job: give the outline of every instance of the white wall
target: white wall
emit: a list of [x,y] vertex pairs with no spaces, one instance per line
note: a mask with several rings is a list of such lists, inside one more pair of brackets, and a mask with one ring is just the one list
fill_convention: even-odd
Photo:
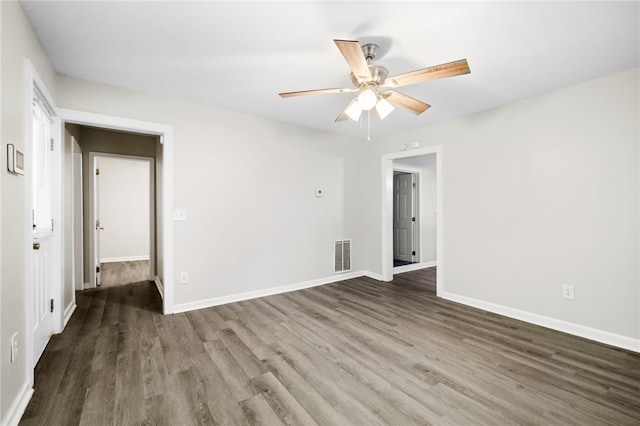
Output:
[[[1,82],[2,92],[1,131],[2,151],[1,183],[2,227],[0,270],[1,279],[0,340],[3,344],[0,354],[0,368],[2,372],[0,388],[0,423],[6,423],[27,395],[30,388],[31,366],[26,363],[27,307],[26,293],[27,289],[26,274],[27,254],[32,242],[28,237],[30,230],[30,214],[27,210],[26,186],[29,170],[25,177],[7,174],[6,165],[6,143],[12,143],[20,150],[26,153],[27,112],[30,104],[25,58],[30,59],[48,89],[55,98],[56,80],[55,74],[45,54],[18,4],[12,1],[1,1],[0,5],[1,13]],[[10,353],[5,345],[14,332],[18,332],[19,356],[15,362],[10,363]]]
[[150,161],[120,157],[98,156],[100,172],[99,179],[99,200],[101,226],[105,229],[100,233],[100,261],[105,262],[149,259],[150,237],[149,233],[150,221]]
[[[568,329],[640,348],[639,187],[639,70],[635,69],[553,92],[459,120],[401,133],[385,138],[379,148],[379,154],[399,151],[401,144],[418,140],[424,145],[443,145],[444,284],[447,293],[466,302],[482,302],[515,314],[527,314],[530,318],[558,326],[565,322]],[[380,206],[379,166],[371,168],[378,173],[369,180],[377,190],[370,190],[369,206]],[[380,245],[380,216],[378,212],[369,229],[371,247]],[[575,285],[576,301],[561,299],[562,284]],[[377,272],[381,268],[380,251],[373,251],[368,258],[369,268]]]
[[[181,271],[189,272],[190,284],[175,286],[174,303],[181,305],[282,286],[333,277],[333,243],[335,239],[351,238],[353,242],[352,270],[363,269],[366,248],[362,218],[364,214],[361,191],[365,179],[358,169],[364,147],[362,141],[196,104],[176,101],[59,76],[59,103],[62,107],[166,124],[174,127],[174,208],[187,210],[187,221],[174,224],[174,278],[175,283]],[[324,198],[315,198],[315,188],[324,189]]]
[[437,251],[436,224],[437,220],[436,205],[437,194],[436,177],[436,154],[428,154],[419,156],[394,160],[393,163],[394,168],[407,168],[419,171],[420,181],[418,186],[419,210],[419,224],[421,231],[419,237],[421,251],[420,252],[420,263],[432,263],[436,261]]

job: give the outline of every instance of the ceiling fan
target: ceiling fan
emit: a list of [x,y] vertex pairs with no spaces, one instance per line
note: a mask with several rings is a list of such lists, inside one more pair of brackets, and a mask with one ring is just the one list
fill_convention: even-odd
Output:
[[350,119],[358,121],[363,111],[369,111],[375,109],[382,120],[398,106],[418,115],[428,109],[430,105],[393,89],[430,80],[471,73],[466,58],[389,77],[388,70],[384,67],[373,63],[379,48],[378,44],[370,43],[360,45],[359,41],[339,40],[333,40],[344,57],[351,70],[351,78],[354,88],[331,88],[279,93],[282,98],[320,94],[345,93],[359,93],[356,97],[349,103],[336,119],[336,122]]

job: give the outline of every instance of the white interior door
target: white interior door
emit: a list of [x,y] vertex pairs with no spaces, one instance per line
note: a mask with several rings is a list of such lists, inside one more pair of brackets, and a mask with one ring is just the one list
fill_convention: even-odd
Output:
[[415,179],[414,175],[409,173],[400,173],[394,175],[394,204],[393,209],[394,259],[407,262],[414,262],[414,227],[415,223],[414,208],[414,202],[413,198]]
[[53,245],[53,238],[34,238],[33,246],[32,265],[32,270],[34,286],[34,328],[33,332],[34,336],[34,361],[37,362],[42,354],[52,334],[53,330],[52,299],[50,293],[50,283],[49,281],[55,272],[53,255],[54,250]]
[[30,172],[32,201],[31,208],[31,221],[33,225],[31,263],[30,267],[33,310],[33,361],[35,365],[42,354],[53,332],[54,326],[53,310],[54,296],[62,272],[59,261],[60,249],[57,237],[59,231],[54,225],[56,199],[59,194],[59,172],[58,165],[60,148],[56,145],[53,135],[54,121],[50,108],[41,92],[34,92],[32,123],[32,145],[29,168]]

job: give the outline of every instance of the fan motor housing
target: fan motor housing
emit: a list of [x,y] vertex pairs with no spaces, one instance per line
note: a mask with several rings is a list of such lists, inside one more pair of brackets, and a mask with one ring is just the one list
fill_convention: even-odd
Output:
[[367,61],[370,71],[372,77],[371,80],[364,82],[359,82],[352,72],[350,76],[354,86],[358,87],[371,84],[382,85],[386,79],[389,73],[386,68],[372,63],[375,58],[379,48],[378,44],[372,43],[368,43],[361,46],[363,54]]
[[359,87],[363,84],[368,84],[372,83],[378,85],[382,85],[386,79],[389,73],[385,67],[377,65],[368,65],[371,73],[372,79],[366,82],[359,82],[352,72],[350,76],[354,86]]

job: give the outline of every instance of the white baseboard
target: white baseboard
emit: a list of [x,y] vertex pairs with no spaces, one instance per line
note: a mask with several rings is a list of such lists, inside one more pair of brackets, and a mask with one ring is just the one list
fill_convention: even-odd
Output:
[[102,258],[100,259],[100,263],[126,262],[129,261],[140,261],[149,260],[149,255],[143,255],[139,256],[118,257]]
[[382,275],[369,271],[363,271],[363,275],[378,281],[383,281]]
[[5,418],[0,421],[1,426],[17,426],[19,423],[34,392],[34,390],[27,381],[25,382],[20,391],[9,408]]
[[162,299],[164,300],[164,287],[162,282],[158,276],[155,276],[154,282],[160,294]]
[[393,272],[394,274],[399,273],[409,272],[432,267],[436,266],[436,260],[431,262],[416,263],[412,264],[395,267],[393,268]]
[[377,274],[372,273],[368,271],[357,271],[338,274],[329,277],[288,285],[230,295],[174,305],[173,312],[177,313],[200,309],[236,302],[274,295],[318,286],[359,277],[367,276],[381,281],[381,277],[376,277]]
[[75,302],[71,302],[65,309],[64,314],[63,326],[62,328],[64,331],[64,329],[69,321],[77,306]]
[[562,332],[635,352],[640,352],[640,339],[635,339],[601,330],[544,316],[527,312],[512,308],[463,296],[448,292],[443,292],[437,296],[449,300],[498,314]]

